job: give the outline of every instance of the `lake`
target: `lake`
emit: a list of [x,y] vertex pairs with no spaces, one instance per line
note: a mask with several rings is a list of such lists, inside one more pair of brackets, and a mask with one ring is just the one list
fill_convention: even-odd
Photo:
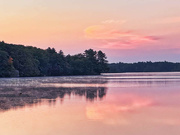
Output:
[[103,74],[99,76],[78,76],[56,77],[12,78],[0,78],[0,134],[3,135],[179,135],[180,133],[180,73],[175,72],[173,73],[129,73],[107,74]]

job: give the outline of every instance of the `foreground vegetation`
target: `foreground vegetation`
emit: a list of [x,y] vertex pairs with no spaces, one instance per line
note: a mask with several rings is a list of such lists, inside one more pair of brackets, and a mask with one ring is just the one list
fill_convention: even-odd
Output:
[[69,55],[65,56],[61,50],[57,53],[55,49],[53,48],[49,48],[45,50],[30,46],[16,45],[12,44],[8,44],[4,42],[0,42],[0,77],[15,77],[19,76],[23,77],[36,76],[51,76],[72,75],[96,75],[108,71],[108,67],[105,52],[104,54],[101,50],[97,52],[91,49],[87,50],[83,53],[78,54],[73,56]]

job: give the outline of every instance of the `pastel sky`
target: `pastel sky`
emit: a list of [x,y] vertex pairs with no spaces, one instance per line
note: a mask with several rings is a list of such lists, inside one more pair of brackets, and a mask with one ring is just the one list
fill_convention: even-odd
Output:
[[0,40],[3,40],[8,43],[13,43],[17,44],[30,45],[45,49],[50,46],[55,48],[58,51],[63,50],[65,54],[76,54],[90,48],[97,50],[101,50],[106,53],[109,62],[125,62],[150,61],[164,61],[164,60],[176,62],[180,61],[180,0],[0,0]]

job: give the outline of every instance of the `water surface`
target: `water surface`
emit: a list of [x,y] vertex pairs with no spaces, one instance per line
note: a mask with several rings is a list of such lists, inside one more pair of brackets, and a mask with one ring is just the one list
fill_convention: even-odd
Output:
[[46,77],[24,78],[0,78],[0,134],[5,135],[93,135],[91,134],[98,135],[151,135],[155,134],[162,135],[180,135],[180,116],[180,73],[124,73],[122,74],[104,74],[100,76],[80,76],[58,77]]

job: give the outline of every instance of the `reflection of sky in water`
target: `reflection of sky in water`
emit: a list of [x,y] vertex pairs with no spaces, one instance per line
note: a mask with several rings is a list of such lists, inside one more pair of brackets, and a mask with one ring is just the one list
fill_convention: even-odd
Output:
[[[180,120],[179,116],[180,112],[180,79],[171,79],[166,76],[174,76],[176,73],[166,75],[163,73],[157,75],[165,77],[160,79],[152,77],[152,79],[125,79],[102,76],[55,77],[35,78],[0,79],[0,106],[2,111],[0,113],[0,133],[6,135],[10,134],[17,135],[57,135],[61,134],[66,135],[90,135],[94,134],[101,135],[117,135],[121,134],[126,135],[151,135],[155,134],[162,135],[180,135]],[[8,107],[4,109],[3,107]]]

